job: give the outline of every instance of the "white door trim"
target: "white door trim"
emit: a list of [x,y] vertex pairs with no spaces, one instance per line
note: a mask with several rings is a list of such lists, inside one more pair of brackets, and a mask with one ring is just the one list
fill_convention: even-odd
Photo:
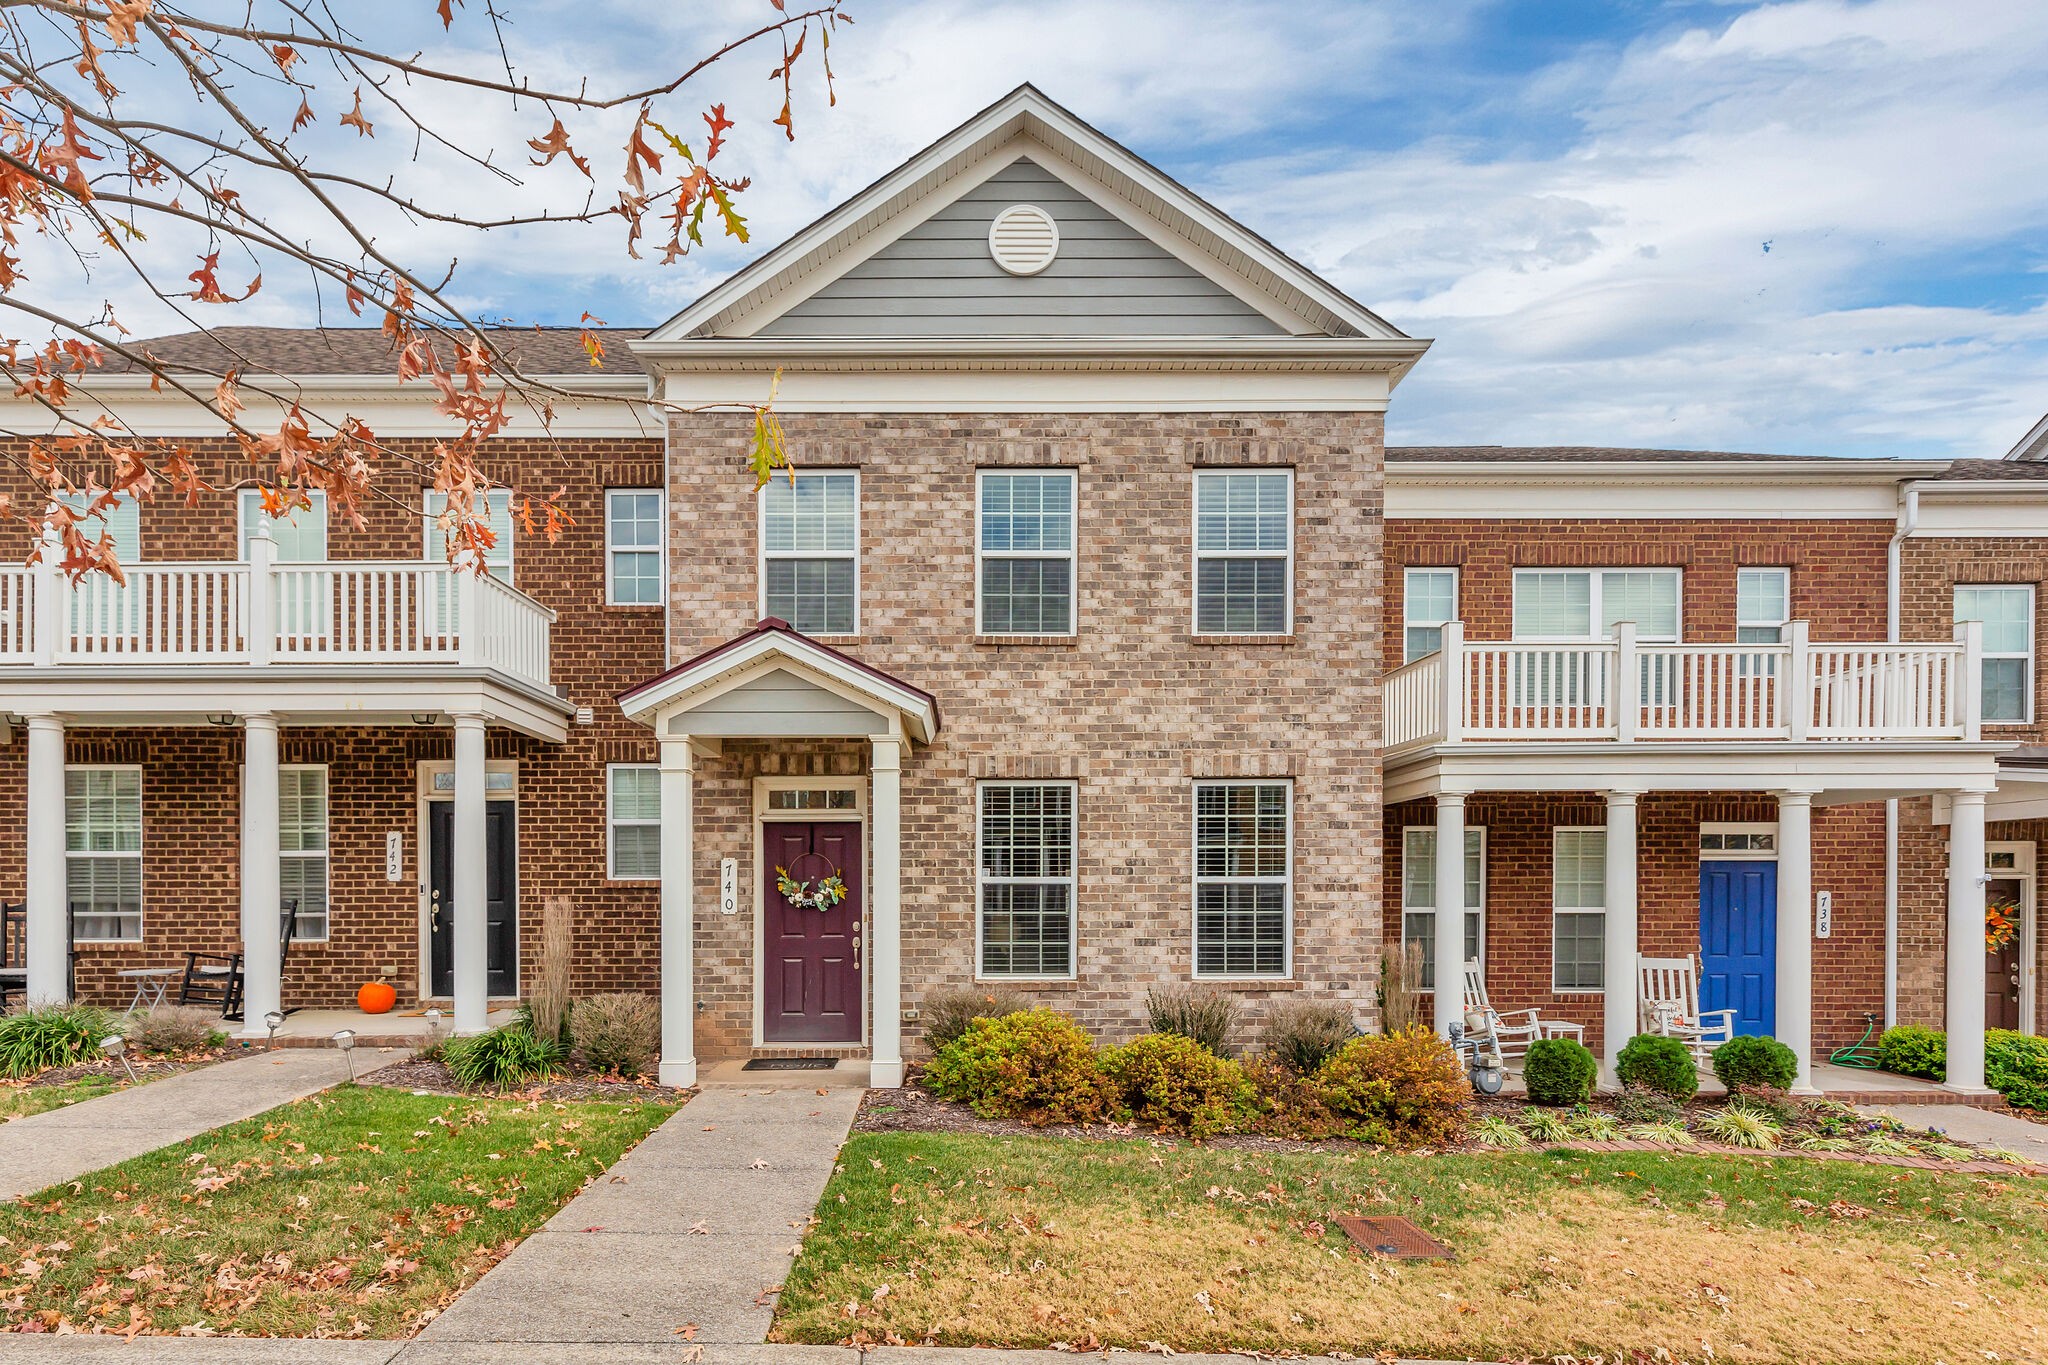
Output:
[[[786,1044],[791,1048],[868,1046],[870,1041],[869,981],[873,939],[868,875],[874,861],[866,843],[872,834],[867,812],[869,785],[867,777],[807,777],[777,776],[752,779],[753,807],[751,868],[747,880],[752,882],[753,962],[752,1047],[759,1049],[770,1046],[764,1036],[765,975],[764,970],[765,898],[769,888],[763,877],[764,825],[773,822],[855,822],[863,827],[859,844],[864,861],[859,882],[862,890],[861,940],[866,947],[861,965],[860,1037],[840,1044]],[[854,809],[769,810],[769,793],[780,790],[853,791]]]
[[[2038,1034],[2036,1009],[2038,936],[2037,923],[2038,884],[2036,873],[2036,849],[2033,841],[1990,841],[1986,843],[1987,878],[2016,878],[2021,882],[2020,973],[2020,1033]],[[2010,867],[1993,867],[1993,858],[2004,853],[2014,854],[2014,865]]]
[[[429,805],[433,802],[454,800],[453,790],[436,791],[436,775],[454,773],[453,760],[421,760],[416,765],[416,821],[413,858],[417,906],[416,914],[418,998],[422,1001],[449,999],[432,992],[429,852],[431,833]],[[514,986],[512,996],[492,999],[518,999],[520,984],[519,951],[523,925],[520,914],[520,879],[517,875],[517,857],[520,820],[518,810],[518,761],[514,759],[486,760],[486,801],[509,801],[514,805],[515,872],[513,892],[514,933],[512,970]],[[509,787],[493,779],[511,778]]]

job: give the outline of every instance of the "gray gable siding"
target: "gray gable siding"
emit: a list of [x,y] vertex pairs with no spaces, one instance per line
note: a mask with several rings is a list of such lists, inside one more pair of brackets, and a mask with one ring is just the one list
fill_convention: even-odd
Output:
[[671,733],[714,738],[761,737],[857,737],[886,732],[889,723],[881,715],[779,667],[670,719]]
[[[1098,203],[1030,160],[1020,158],[759,331],[762,337],[932,337],[1144,335],[1211,336],[1278,335],[1284,330],[1248,304],[1149,240]],[[1016,203],[1033,203],[1049,211],[1059,227],[1060,247],[1053,263],[1035,276],[1011,276],[994,262],[986,238],[995,214]]]

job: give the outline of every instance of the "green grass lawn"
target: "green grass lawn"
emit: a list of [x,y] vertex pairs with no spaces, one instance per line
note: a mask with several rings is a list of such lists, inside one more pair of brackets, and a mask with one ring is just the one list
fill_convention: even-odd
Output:
[[[18,1084],[0,1085],[0,1123],[60,1108],[126,1088],[129,1084],[125,1076],[117,1072],[111,1075],[94,1075],[60,1083],[36,1086]],[[151,1078],[145,1075],[144,1082]]]
[[343,1086],[0,1207],[0,1328],[56,1330],[65,1322],[82,1329],[167,1334],[190,1326],[218,1332],[289,1336],[406,1337],[675,1110],[664,1103],[561,1103],[419,1095],[378,1087]]
[[[1650,1153],[1376,1156],[1352,1152],[1276,1153],[949,1134],[873,1134],[849,1142],[779,1304],[776,1341],[931,1341],[940,1344],[1340,1352],[1482,1359],[1667,1353],[1678,1361],[1947,1361],[2048,1358],[2048,1180],[1957,1175],[1822,1160]],[[1452,1263],[1397,1263],[1357,1252],[1333,1224],[1339,1213],[1407,1215],[1452,1246]]]

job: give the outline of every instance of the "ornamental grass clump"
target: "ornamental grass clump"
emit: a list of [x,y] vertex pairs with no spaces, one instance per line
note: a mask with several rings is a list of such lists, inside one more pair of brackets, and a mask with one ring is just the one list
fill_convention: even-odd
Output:
[[576,1002],[569,1014],[568,1029],[574,1045],[587,1067],[628,1077],[640,1075],[649,1069],[660,1047],[660,1011],[658,1002],[650,996],[627,993],[606,993]]
[[1239,1006],[1234,998],[1219,992],[1186,986],[1152,987],[1148,990],[1146,1004],[1151,1033],[1174,1034],[1189,1038],[1219,1058],[1230,1057],[1228,1042],[1237,1020]]
[[1261,1042],[1266,1055],[1298,1077],[1313,1076],[1329,1058],[1359,1033],[1349,1010],[1339,1005],[1289,1001],[1274,1007],[1262,1032]]
[[1710,1059],[1715,1075],[1731,1094],[1745,1090],[1768,1089],[1783,1091],[1793,1085],[1797,1072],[1797,1057],[1789,1047],[1773,1038],[1747,1035],[1735,1037],[1715,1048]]
[[1349,1136],[1385,1146],[1446,1146],[1461,1141],[1469,1120],[1469,1083],[1464,1069],[1449,1044],[1419,1025],[1393,1035],[1355,1038],[1328,1060],[1316,1075],[1316,1088],[1328,1109],[1347,1122]]
[[536,1036],[530,1026],[518,1021],[478,1034],[449,1041],[443,1051],[443,1061],[456,1081],[466,1088],[507,1088],[529,1084],[558,1074],[564,1053],[559,1043]]
[[218,1027],[219,1019],[213,1012],[197,1007],[162,1005],[132,1014],[120,1021],[117,1027],[132,1048],[142,1052],[167,1055],[185,1054],[225,1044],[228,1036]]
[[1020,992],[1004,987],[982,990],[953,990],[937,992],[924,999],[921,1012],[923,1025],[922,1038],[929,1050],[934,1054],[961,1036],[975,1019],[999,1018],[1028,1009],[1030,1004]]
[[1590,1098],[1598,1068],[1592,1053],[1581,1044],[1571,1039],[1553,1038],[1530,1042],[1524,1061],[1524,1083],[1530,1103],[1557,1107],[1571,1107],[1584,1103]]
[[1089,1036],[1064,1015],[1041,1007],[991,1019],[974,1019],[962,1035],[940,1049],[923,1073],[923,1084],[936,1095],[966,1103],[983,1118],[1012,1118],[1034,1125],[1093,1122],[1103,1117],[1109,1105],[1109,1088]]
[[0,1075],[17,1078],[30,1076],[47,1069],[72,1065],[96,1057],[99,1042],[117,1030],[111,1016],[104,1010],[75,1004],[38,1006],[0,1018]]
[[1110,1086],[1112,1103],[1135,1121],[1167,1133],[1183,1133],[1199,1139],[1239,1128],[1251,1114],[1256,1094],[1238,1063],[1219,1057],[1188,1036],[1155,1032],[1102,1052],[1098,1063]]
[[1618,1053],[1616,1070],[1619,1081],[1624,1085],[1655,1091],[1681,1102],[1692,1098],[1698,1092],[1698,1076],[1691,1050],[1677,1038],[1654,1034],[1642,1034],[1630,1039]]

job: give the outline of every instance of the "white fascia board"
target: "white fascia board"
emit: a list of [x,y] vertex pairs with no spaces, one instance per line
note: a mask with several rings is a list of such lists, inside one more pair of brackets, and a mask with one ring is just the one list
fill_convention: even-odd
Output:
[[653,727],[670,713],[707,702],[729,689],[784,665],[889,719],[900,717],[914,739],[929,743],[937,719],[930,702],[804,639],[780,631],[764,634],[660,680],[634,693],[621,709],[629,720]]
[[2048,478],[2035,481],[1942,481],[1914,483],[1911,487],[1919,495],[1920,515],[1910,539],[1973,538],[2048,538]]
[[1537,462],[1389,461],[1386,470],[1386,516],[1391,520],[1557,518],[1576,519],[1896,520],[1899,483],[1945,467],[1927,462],[1842,460],[1839,470],[1806,462],[1684,460],[1664,462],[1575,461]]
[[2026,460],[2043,458],[2044,452],[2048,452],[2048,415],[2043,415],[2003,458],[2010,460]]

